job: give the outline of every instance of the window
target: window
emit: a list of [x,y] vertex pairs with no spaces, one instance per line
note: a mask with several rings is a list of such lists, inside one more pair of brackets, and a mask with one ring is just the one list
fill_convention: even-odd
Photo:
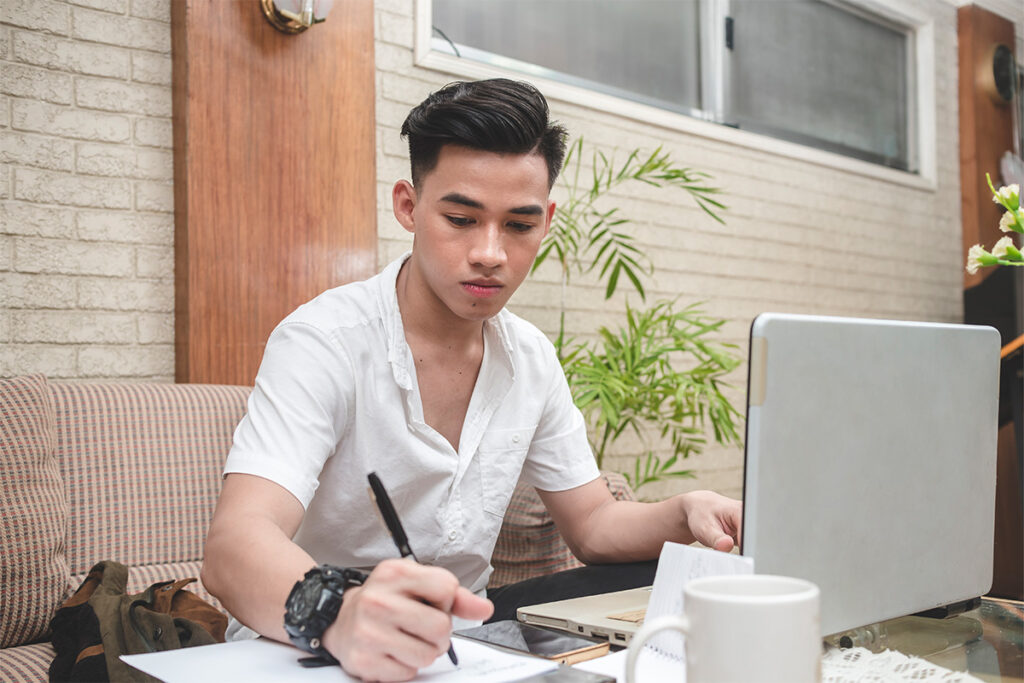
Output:
[[584,88],[648,105],[903,170],[919,170],[917,147],[915,29],[839,0],[789,0],[780,3],[761,0],[431,0],[432,50]]

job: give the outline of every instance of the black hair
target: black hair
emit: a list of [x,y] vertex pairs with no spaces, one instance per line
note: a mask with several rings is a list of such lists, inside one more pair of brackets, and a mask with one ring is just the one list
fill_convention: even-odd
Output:
[[451,83],[431,94],[409,113],[401,128],[401,136],[408,139],[413,186],[418,187],[421,178],[435,168],[442,146],[450,144],[488,152],[519,154],[538,153],[544,158],[548,169],[548,183],[551,188],[564,162],[566,130],[563,126],[549,121],[547,103],[543,95],[533,86],[528,83],[499,78],[479,81]]

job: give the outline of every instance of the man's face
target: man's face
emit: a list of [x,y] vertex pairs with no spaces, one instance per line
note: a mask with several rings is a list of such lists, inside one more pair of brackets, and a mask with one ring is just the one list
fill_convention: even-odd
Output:
[[547,234],[555,206],[549,199],[547,166],[542,156],[535,154],[517,155],[486,152],[448,145],[441,149],[436,167],[424,176],[415,191],[407,181],[396,183],[393,192],[394,213],[401,224],[415,235],[408,284],[425,289],[424,294],[440,315],[451,314],[464,320],[484,320],[498,313],[528,274],[543,238]]

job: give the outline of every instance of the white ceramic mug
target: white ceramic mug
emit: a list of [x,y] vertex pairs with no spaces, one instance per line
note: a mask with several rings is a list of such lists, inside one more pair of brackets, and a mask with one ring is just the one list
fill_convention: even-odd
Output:
[[684,588],[684,615],[659,617],[644,624],[630,642],[626,665],[626,682],[634,683],[637,660],[646,641],[657,632],[669,629],[681,632],[686,638],[686,679],[688,683],[751,683],[755,682],[806,683],[821,681],[822,638],[820,633],[819,588],[807,580],[788,577],[755,574],[744,575],[707,576],[690,580]]

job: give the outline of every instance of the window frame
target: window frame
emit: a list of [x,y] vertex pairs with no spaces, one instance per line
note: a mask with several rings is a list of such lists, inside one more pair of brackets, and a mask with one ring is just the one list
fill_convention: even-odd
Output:
[[415,0],[414,65],[468,79],[500,77],[530,79],[551,100],[592,109],[679,132],[919,189],[937,190],[936,148],[937,144],[935,86],[934,19],[921,14],[901,0],[822,0],[846,10],[860,13],[874,20],[880,19],[907,34],[910,45],[908,107],[912,113],[907,130],[910,158],[917,161],[917,171],[905,171],[756,132],[724,126],[728,88],[716,86],[727,77],[723,50],[724,32],[714,29],[723,25],[729,9],[728,0],[701,0],[701,34],[712,38],[701,42],[701,98],[707,108],[700,110],[678,107],[673,110],[640,100],[633,94],[615,94],[613,87],[561,75],[554,79],[552,71],[544,67],[469,48],[467,52],[483,60],[456,57],[449,49],[435,49],[432,21],[432,0]]

